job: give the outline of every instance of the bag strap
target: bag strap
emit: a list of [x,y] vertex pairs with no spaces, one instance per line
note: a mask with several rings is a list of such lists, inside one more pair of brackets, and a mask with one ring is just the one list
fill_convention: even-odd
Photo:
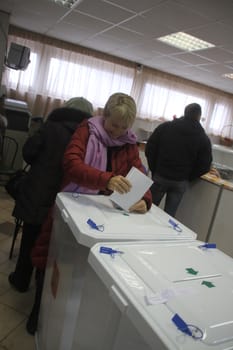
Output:
[[27,163],[23,168],[22,171],[23,169],[26,173],[30,168],[30,164]]

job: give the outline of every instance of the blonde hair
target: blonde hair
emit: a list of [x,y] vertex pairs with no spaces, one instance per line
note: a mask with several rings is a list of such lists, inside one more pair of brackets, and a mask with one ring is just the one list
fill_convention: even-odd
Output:
[[128,125],[132,125],[135,119],[137,110],[136,109],[136,104],[133,98],[130,96],[126,94],[122,93],[116,93],[112,95],[111,95],[106,103],[103,112],[104,119],[112,116],[115,115],[119,116],[119,118],[123,119],[127,124]]

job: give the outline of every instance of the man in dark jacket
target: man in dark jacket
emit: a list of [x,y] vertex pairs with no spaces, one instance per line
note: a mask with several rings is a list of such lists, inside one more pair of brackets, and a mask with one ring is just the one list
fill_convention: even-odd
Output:
[[170,216],[175,216],[177,208],[188,185],[189,181],[196,179],[210,170],[212,159],[211,143],[200,123],[201,113],[201,108],[199,104],[193,103],[186,106],[183,117],[161,124],[154,130],[147,143],[145,152],[154,183],[151,188],[153,203],[159,205],[164,195],[166,194],[165,208],[164,209]]
[[23,221],[23,228],[20,249],[15,271],[9,275],[9,283],[16,289],[21,292],[26,292],[29,286],[33,268],[30,255],[32,248],[50,208],[53,205],[56,195],[60,188],[63,175],[63,169],[62,162],[65,149],[79,123],[90,117],[93,110],[91,103],[83,98],[76,98],[76,109],[74,102],[71,108],[69,103],[63,107],[55,110],[48,116],[47,120],[39,130],[31,137],[26,142],[23,148],[23,155],[25,162],[30,165],[30,169],[24,178],[20,186],[18,197],[16,200],[13,216]]

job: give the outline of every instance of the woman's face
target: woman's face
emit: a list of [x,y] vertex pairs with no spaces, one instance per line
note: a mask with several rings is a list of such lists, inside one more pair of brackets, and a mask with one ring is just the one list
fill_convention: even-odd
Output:
[[116,115],[112,116],[110,116],[104,119],[104,128],[105,130],[112,139],[115,139],[125,134],[129,128],[130,126],[121,118]]

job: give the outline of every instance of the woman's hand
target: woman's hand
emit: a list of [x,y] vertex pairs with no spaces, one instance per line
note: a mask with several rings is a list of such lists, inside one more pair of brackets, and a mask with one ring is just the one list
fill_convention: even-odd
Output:
[[133,205],[133,206],[129,208],[129,212],[135,212],[142,213],[142,214],[146,213],[148,209],[147,210],[147,205],[145,201],[146,200],[141,200],[137,202]]
[[132,186],[130,182],[124,177],[120,175],[119,175],[111,178],[108,183],[107,187],[109,190],[119,192],[117,193],[123,194],[129,192]]

